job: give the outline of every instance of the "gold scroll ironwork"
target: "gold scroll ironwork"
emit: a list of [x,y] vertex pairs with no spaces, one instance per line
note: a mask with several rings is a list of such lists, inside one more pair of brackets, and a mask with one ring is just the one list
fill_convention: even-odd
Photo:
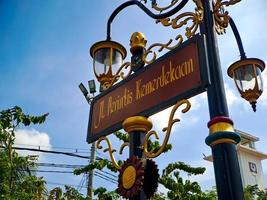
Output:
[[129,147],[129,142],[126,142],[122,144],[120,148],[119,154],[121,154],[121,156],[125,147]]
[[161,7],[160,8],[156,2],[152,4],[152,8],[160,12],[170,9],[172,7],[177,3],[178,3],[179,0],[172,0],[170,4],[167,6]]
[[217,1],[213,2],[213,11],[215,24],[215,28],[216,32],[220,35],[225,33],[225,30],[227,27],[228,26],[230,17],[228,11],[225,11],[224,9],[225,5],[227,7],[231,5],[233,5],[241,1],[242,0],[231,0],[227,1],[219,0],[215,0]]
[[117,151],[114,149],[112,149],[112,145],[110,141],[107,137],[100,137],[97,142],[96,145],[96,146],[98,149],[102,149],[103,148],[100,144],[104,139],[107,142],[108,148],[104,149],[103,152],[107,152],[108,150],[112,163],[112,164],[115,168],[119,170],[121,168],[118,164],[113,154],[113,153]]
[[[113,84],[114,86],[114,83],[118,81],[119,78],[124,79],[128,77],[132,72],[132,63],[130,62],[127,62],[123,63],[113,77],[110,77],[113,79],[109,82],[105,82],[102,86],[103,88],[101,89],[105,90],[109,89]],[[126,69],[129,68],[127,73],[126,74],[124,73],[123,69]]]
[[[191,25],[186,27],[185,30],[185,35],[188,39],[195,35],[196,32],[200,24],[202,23],[204,14],[202,5],[201,0],[193,0],[196,5],[195,12],[185,12],[173,18],[174,19],[168,18],[160,19],[155,22],[158,23],[160,22],[163,26],[170,26],[174,29],[177,29],[183,27],[183,26],[188,24],[189,20],[193,23]],[[153,44],[149,47],[147,49],[144,54],[143,59],[146,64],[149,64],[155,61],[157,57],[157,55],[156,51],[160,52],[164,49],[171,50],[177,47],[182,43],[184,39],[182,34],[178,34],[175,39],[176,43],[175,45],[172,44],[174,40],[170,39],[167,43],[157,43]],[[152,53],[153,54],[152,58],[148,60],[148,56]],[[176,2],[177,1],[173,1],[172,3]],[[171,3],[170,6],[172,5]]]
[[174,107],[173,107],[169,117],[168,126],[162,129],[163,132],[166,132],[164,140],[157,152],[149,151],[148,150],[148,143],[149,139],[153,134],[157,140],[159,140],[159,136],[157,132],[153,130],[148,132],[145,138],[144,143],[144,154],[149,158],[153,158],[157,157],[163,152],[165,148],[168,143],[172,128],[174,124],[175,123],[180,121],[180,119],[176,118],[175,120],[174,117],[175,113],[180,106],[184,104],[187,106],[183,109],[182,108],[182,113],[186,113],[191,107],[191,105],[189,101],[185,99],[182,100],[177,102]]

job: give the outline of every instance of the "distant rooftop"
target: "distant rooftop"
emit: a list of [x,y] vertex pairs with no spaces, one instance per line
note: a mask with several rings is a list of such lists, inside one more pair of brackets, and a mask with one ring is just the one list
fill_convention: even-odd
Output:
[[245,132],[235,129],[235,132],[239,134],[240,134],[241,140],[241,144],[245,144],[251,142],[255,142],[259,141],[259,138]]

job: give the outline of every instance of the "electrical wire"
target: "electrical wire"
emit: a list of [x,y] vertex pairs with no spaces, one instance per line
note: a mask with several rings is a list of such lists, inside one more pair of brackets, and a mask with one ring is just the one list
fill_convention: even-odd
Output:
[[[14,146],[11,148],[18,150],[34,151],[37,152],[49,153],[56,154],[61,154],[69,156],[76,157],[80,158],[89,159],[89,156],[83,156],[73,153],[68,152],[54,151],[48,150],[38,149],[30,148],[14,147]],[[102,158],[97,156],[96,159],[97,160],[102,160]],[[0,146],[0,148],[4,148],[6,147]]]
[[24,146],[25,146],[39,147],[39,150],[42,146],[43,148],[56,149],[61,149],[70,150],[74,150],[76,154],[77,153],[88,153],[89,155],[90,151],[87,150],[89,149],[79,148],[63,147],[48,146],[38,145],[29,144],[15,143],[15,145]]
[[73,171],[66,171],[52,170],[40,170],[30,169],[31,172],[35,172],[46,173],[68,173],[73,174]]
[[81,168],[86,166],[88,165],[79,165],[63,164],[47,163],[34,163],[39,167],[48,167],[63,168]]
[[102,173],[100,173],[96,171],[94,174],[97,175],[99,175],[105,178],[109,179],[109,181],[113,181],[113,182],[117,183],[117,180],[106,175]]
[[81,158],[88,159],[90,158],[87,156],[82,156],[74,153],[66,152],[57,151],[45,150],[40,149],[28,148],[16,147],[12,147],[13,149],[20,150],[33,151],[46,153],[61,154],[69,156]]
[[77,188],[76,188],[79,192],[81,190],[86,180],[86,174],[83,174],[83,175],[79,184]]
[[[69,174],[73,174],[73,171],[64,171],[60,170],[62,171],[58,170],[40,170],[30,169],[31,172],[47,173],[60,173]],[[110,182],[115,183],[117,184],[117,180],[111,177],[106,175],[102,172],[97,172],[97,170],[94,174],[99,177],[104,179]]]
[[[46,181],[46,184],[55,185],[61,185],[66,186],[64,185],[75,187],[77,187],[77,185],[68,184],[55,182]],[[82,188],[88,188],[84,186],[83,186]]]
[[97,168],[97,170],[109,175],[115,178],[117,178],[117,176],[109,172],[102,170],[98,170]]
[[[37,163],[35,164],[39,167],[47,167],[62,168],[72,168],[72,169],[85,167],[88,165],[78,165],[62,164],[46,163]],[[117,178],[117,176],[107,171],[96,169],[97,170],[104,173],[109,175],[115,178]]]
[[95,174],[95,176],[96,176],[110,182],[116,184],[117,186],[117,182],[112,181],[106,178],[101,176],[102,175]]

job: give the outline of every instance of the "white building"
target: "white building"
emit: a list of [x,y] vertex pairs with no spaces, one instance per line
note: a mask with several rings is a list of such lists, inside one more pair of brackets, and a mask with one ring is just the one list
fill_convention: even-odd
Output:
[[[267,159],[267,154],[261,152],[255,149],[255,142],[259,141],[259,138],[256,137],[244,132],[238,130],[234,130],[241,136],[241,141],[237,146],[237,151],[240,168],[241,175],[243,186],[244,187],[248,185],[253,185],[257,184],[260,190],[265,188],[264,178],[264,175],[261,161],[265,159]],[[212,155],[204,157],[204,160],[210,161],[212,162]]]

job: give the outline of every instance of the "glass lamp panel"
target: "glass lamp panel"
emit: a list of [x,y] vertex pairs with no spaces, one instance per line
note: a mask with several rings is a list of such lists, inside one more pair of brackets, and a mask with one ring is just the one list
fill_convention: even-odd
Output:
[[234,75],[235,81],[239,89],[240,90],[244,92],[247,90],[252,89],[254,89],[256,81],[255,80],[254,69],[253,65],[248,65],[237,68],[234,72]]
[[111,70],[115,73],[118,71],[121,66],[123,61],[122,56],[122,54],[118,51],[115,49],[111,49],[113,50],[112,53],[112,66],[113,70]]
[[256,70],[256,74],[258,85],[259,90],[263,91],[263,81],[261,73],[261,70],[258,65],[256,65],[256,69],[254,70]]
[[94,64],[95,70],[98,75],[102,74],[106,74],[107,73],[110,66],[110,53],[111,49],[109,48],[102,48],[98,50],[97,50],[94,56]]

